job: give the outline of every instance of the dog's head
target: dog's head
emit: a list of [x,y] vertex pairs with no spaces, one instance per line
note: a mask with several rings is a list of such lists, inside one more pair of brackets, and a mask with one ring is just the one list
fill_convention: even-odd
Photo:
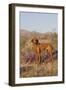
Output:
[[32,43],[38,45],[39,44],[39,40],[37,38],[33,38],[31,41]]

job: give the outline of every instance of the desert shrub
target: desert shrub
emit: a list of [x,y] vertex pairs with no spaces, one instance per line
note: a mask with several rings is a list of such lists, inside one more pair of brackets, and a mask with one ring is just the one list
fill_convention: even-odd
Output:
[[34,62],[36,57],[35,52],[34,51],[30,51],[28,48],[27,50],[21,53],[21,60],[23,60],[25,62]]
[[36,56],[34,52],[30,51],[32,52],[26,52],[25,54],[25,58],[26,62],[30,62],[28,61],[32,62],[35,61]]
[[57,59],[58,57],[58,50],[56,49],[53,53],[53,59]]
[[41,54],[41,62],[43,62],[49,58],[49,53],[48,55],[47,51],[42,51]]

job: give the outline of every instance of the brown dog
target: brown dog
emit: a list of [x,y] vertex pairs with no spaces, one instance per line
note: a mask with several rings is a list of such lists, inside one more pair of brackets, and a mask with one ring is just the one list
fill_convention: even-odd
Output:
[[52,60],[52,52],[53,48],[51,44],[49,43],[39,43],[39,40],[37,38],[33,38],[31,41],[33,45],[32,44],[33,48],[33,49],[36,53],[36,63],[40,63],[40,56],[42,51],[45,50],[46,50],[48,54],[50,57],[49,59]]

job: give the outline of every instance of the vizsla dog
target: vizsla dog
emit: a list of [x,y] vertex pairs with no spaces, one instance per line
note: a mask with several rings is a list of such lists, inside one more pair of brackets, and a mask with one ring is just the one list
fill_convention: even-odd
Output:
[[46,50],[48,55],[49,55],[50,58],[48,59],[52,60],[52,52],[53,48],[51,44],[49,43],[39,43],[39,40],[36,38],[34,38],[31,40],[33,49],[35,51],[36,55],[36,63],[40,63],[41,61],[40,62],[41,52],[44,50]]

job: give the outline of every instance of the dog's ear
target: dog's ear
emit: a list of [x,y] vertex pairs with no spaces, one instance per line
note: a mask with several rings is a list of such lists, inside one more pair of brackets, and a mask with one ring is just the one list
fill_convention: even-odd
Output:
[[31,41],[33,44],[33,39]]
[[32,39],[31,42],[37,45],[39,42],[39,40],[37,39]]
[[40,43],[39,42],[37,38],[36,40],[36,44]]

